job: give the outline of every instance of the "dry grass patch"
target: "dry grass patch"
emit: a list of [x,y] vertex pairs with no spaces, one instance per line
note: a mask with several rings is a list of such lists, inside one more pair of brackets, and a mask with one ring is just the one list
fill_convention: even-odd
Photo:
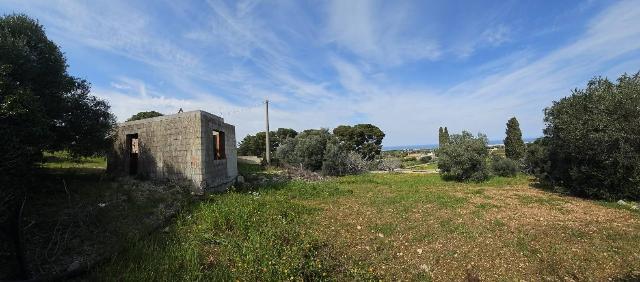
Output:
[[461,280],[471,273],[486,280],[598,280],[629,277],[640,267],[640,221],[637,213],[604,207],[595,202],[551,193],[531,188],[526,177],[514,179],[497,179],[485,184],[461,184],[441,181],[437,176],[421,175],[364,175],[338,180],[343,189],[352,190],[354,194],[329,201],[312,202],[324,210],[318,217],[315,232],[341,254],[344,263],[356,271],[367,271],[379,278],[394,280],[432,279],[437,280]]

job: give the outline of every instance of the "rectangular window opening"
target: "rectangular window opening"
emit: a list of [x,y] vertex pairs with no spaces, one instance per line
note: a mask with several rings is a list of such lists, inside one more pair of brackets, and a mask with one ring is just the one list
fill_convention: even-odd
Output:
[[213,134],[213,140],[214,144],[213,148],[214,148],[213,154],[215,160],[221,160],[226,158],[225,151],[225,133],[221,131],[215,131],[214,129]]
[[134,134],[127,134],[126,137],[127,146],[127,150],[129,154],[129,174],[133,175],[137,174],[138,170],[139,148],[138,134]]

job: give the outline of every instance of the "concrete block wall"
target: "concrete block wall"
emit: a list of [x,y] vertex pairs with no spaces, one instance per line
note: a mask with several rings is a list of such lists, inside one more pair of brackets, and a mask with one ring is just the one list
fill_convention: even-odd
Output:
[[[231,125],[224,123],[223,119],[202,111],[192,111],[183,113],[123,123],[118,126],[114,148],[108,159],[108,170],[114,175],[129,175],[129,153],[127,143],[127,134],[138,134],[140,152],[137,175],[151,179],[189,179],[193,184],[195,192],[202,192],[207,188],[219,185],[234,180],[237,175],[237,164],[235,142],[235,128]],[[212,133],[213,129],[225,132],[226,160],[213,160],[213,138]]]

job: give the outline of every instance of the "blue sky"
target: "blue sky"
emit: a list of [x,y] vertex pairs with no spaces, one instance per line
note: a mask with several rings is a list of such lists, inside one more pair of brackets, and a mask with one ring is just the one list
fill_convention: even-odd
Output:
[[222,116],[236,127],[238,141],[247,134],[264,129],[262,99],[270,99],[271,128],[290,127],[298,130],[359,123],[376,123],[387,135],[384,146],[437,143],[438,126],[448,126],[450,132],[468,131],[486,133],[490,139],[503,139],[507,119],[516,115],[526,138],[540,136],[543,126],[543,109],[595,76],[614,78],[625,72],[634,73],[640,70],[640,1],[371,1],[351,0],[321,1],[109,1],[5,0],[0,2],[1,14],[19,12],[37,18],[44,26],[49,37],[59,45],[68,58],[69,73],[91,81],[93,94],[108,100],[120,122],[139,111],[154,110],[167,114],[183,110],[202,109]]

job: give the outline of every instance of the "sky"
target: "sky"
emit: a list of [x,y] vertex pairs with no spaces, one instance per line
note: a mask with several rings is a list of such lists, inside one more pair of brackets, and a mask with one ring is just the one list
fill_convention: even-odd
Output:
[[108,101],[120,122],[138,112],[153,110],[166,114],[199,109],[221,116],[236,127],[237,140],[265,129],[263,100],[269,99],[271,129],[283,127],[301,130],[312,128],[332,128],[342,124],[372,123],[386,133],[383,146],[437,143],[439,126],[447,126],[450,134],[465,130],[475,133],[482,132],[492,140],[504,139],[506,121],[514,115],[519,121],[524,137],[542,136],[544,109],[554,101],[571,94],[572,89],[584,88],[588,80],[596,76],[614,79],[622,74],[640,72],[640,1],[377,1],[355,0],[318,1],[162,1],[109,0],[105,1],[1,0],[0,14],[23,13],[38,20],[44,27],[49,38],[58,44],[68,60],[69,74],[92,82],[92,93]]

